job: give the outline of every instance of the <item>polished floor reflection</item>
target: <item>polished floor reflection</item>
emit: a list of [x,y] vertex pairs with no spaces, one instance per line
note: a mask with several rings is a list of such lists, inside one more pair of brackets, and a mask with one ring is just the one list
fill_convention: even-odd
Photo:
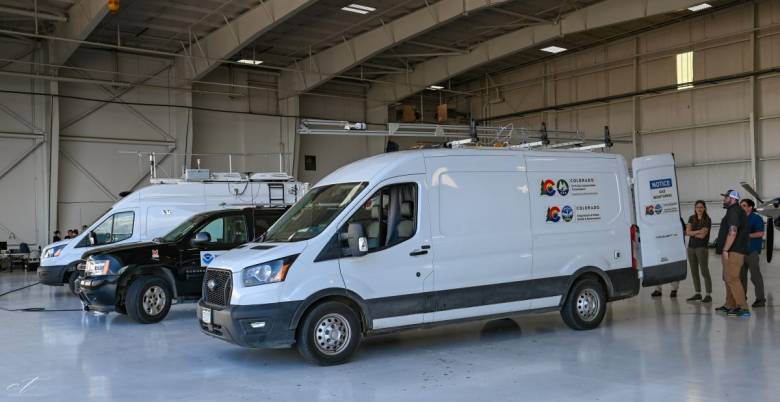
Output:
[[[598,330],[577,333],[565,327],[557,313],[521,316],[511,320],[470,323],[372,338],[364,342],[355,360],[346,365],[322,368],[305,364],[294,350],[253,350],[240,348],[202,335],[196,327],[193,304],[174,306],[168,318],[158,325],[140,325],[115,314],[98,316],[78,311],[24,312],[0,312],[0,400],[99,401],[331,400],[348,401],[428,401],[529,400],[656,401],[777,400],[780,393],[780,334],[776,330],[778,317],[772,294],[780,287],[779,263],[763,268],[770,306],[754,310],[753,318],[732,318],[714,314],[712,308],[722,304],[724,294],[719,261],[712,259],[715,304],[703,305],[684,301],[693,292],[690,279],[681,284],[679,298],[670,300],[667,288],[661,299],[650,299],[650,289],[644,289],[639,297],[611,304],[606,320]],[[40,285],[0,298],[3,308],[40,307],[51,309],[78,309],[81,303],[64,288],[51,288]],[[0,273],[0,292],[36,281],[35,274]]]

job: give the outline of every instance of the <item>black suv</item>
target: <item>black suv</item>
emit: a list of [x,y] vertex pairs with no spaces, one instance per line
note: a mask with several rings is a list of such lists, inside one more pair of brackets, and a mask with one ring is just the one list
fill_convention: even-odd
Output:
[[173,301],[196,301],[201,297],[202,283],[206,265],[223,253],[249,241],[265,232],[286,210],[281,208],[248,208],[240,210],[220,210],[195,215],[181,224],[166,235],[151,242],[137,243],[102,248],[90,251],[82,256],[85,263],[78,291],[86,311],[115,312],[126,314],[139,323],[155,323],[165,318]]

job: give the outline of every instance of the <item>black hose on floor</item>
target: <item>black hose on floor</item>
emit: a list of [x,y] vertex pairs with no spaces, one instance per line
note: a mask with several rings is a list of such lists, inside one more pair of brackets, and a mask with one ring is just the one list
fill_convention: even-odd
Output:
[[[11,309],[0,306],[0,310],[4,311],[13,312],[53,312],[76,311],[84,311],[81,309],[48,309],[41,307],[29,307],[25,308]],[[34,282],[36,283],[29,284],[0,294],[0,297],[3,297],[9,294],[23,290],[40,284],[40,282]]]

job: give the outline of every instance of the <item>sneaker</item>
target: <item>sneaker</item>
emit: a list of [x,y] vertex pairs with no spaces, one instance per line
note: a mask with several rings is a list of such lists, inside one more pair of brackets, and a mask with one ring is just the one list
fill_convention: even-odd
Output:
[[730,311],[731,310],[724,305],[716,308],[715,309],[716,312],[726,313]]
[[676,298],[677,296],[677,292],[676,290],[672,290],[670,293],[670,298]]
[[710,295],[706,295],[701,301],[701,303],[711,303],[712,301],[712,297]]
[[752,305],[752,307],[765,307],[766,305],[766,300],[764,299],[757,299]]
[[693,301],[702,300],[702,298],[701,294],[697,293],[691,297],[687,298],[686,301]]
[[659,290],[655,290],[651,295],[651,297],[660,297],[662,294],[663,293]]
[[728,316],[745,317],[749,317],[751,316],[751,312],[749,310],[745,310],[738,307],[736,308],[728,311],[727,314]]

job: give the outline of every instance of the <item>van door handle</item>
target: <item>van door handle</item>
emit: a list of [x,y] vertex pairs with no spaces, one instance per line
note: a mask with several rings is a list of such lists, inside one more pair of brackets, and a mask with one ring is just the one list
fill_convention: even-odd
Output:
[[409,253],[410,256],[415,256],[424,255],[428,253],[428,250],[415,250]]

